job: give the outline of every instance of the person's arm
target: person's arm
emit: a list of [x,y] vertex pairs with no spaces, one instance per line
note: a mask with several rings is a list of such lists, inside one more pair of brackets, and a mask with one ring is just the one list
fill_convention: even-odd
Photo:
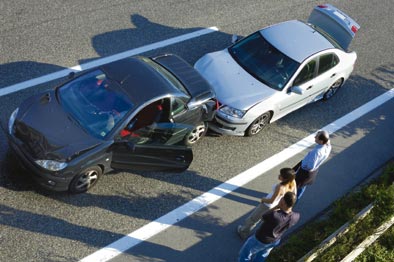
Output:
[[272,204],[277,198],[281,192],[282,186],[279,184],[278,184],[275,189],[275,191],[272,195],[271,198],[263,198],[261,199],[261,203],[263,203]]
[[292,192],[297,196],[297,185],[295,181],[295,180],[292,182],[293,188]]

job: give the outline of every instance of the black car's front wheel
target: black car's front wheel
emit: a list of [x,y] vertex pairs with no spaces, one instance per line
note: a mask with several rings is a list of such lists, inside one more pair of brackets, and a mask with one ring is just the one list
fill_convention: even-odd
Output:
[[323,100],[327,100],[333,97],[337,92],[342,85],[343,83],[343,79],[341,78],[339,79],[331,85],[331,87],[324,93]]
[[250,125],[245,132],[245,136],[252,136],[258,134],[269,122],[271,118],[271,114],[270,112],[266,112],[254,120]]
[[198,141],[206,134],[207,130],[207,124],[204,122],[200,122],[185,138],[185,144],[189,146],[193,145]]
[[69,189],[70,192],[75,193],[82,193],[87,191],[95,185],[101,176],[102,172],[101,168],[97,166],[95,166],[87,168],[80,173],[74,177],[70,184]]

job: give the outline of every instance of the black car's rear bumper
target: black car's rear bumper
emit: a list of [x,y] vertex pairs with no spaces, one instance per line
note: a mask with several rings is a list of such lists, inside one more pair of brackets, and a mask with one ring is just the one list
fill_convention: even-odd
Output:
[[38,184],[47,189],[55,191],[67,191],[70,183],[73,177],[66,177],[61,174],[55,175],[40,168],[33,163],[29,158],[21,149],[17,139],[9,135],[8,134],[8,139],[9,145],[12,150],[17,156],[23,167],[32,177]]

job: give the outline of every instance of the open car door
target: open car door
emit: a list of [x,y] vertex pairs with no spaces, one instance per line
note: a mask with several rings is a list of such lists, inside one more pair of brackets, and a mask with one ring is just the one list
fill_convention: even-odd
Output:
[[193,156],[191,148],[184,145],[184,141],[187,134],[190,133],[193,127],[181,124],[168,122],[164,123],[157,123],[140,129],[136,131],[128,138],[122,138],[115,141],[112,150],[112,159],[111,166],[113,169],[134,170],[174,171],[181,172],[187,169],[192,162]]

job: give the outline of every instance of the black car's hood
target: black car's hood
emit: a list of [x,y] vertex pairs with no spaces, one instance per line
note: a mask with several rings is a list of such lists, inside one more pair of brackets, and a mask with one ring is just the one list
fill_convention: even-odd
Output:
[[56,99],[54,91],[47,92],[33,96],[23,102],[19,109],[18,115],[14,124],[15,136],[20,139],[23,143],[24,148],[33,158],[38,159],[68,161],[74,157],[100,144],[100,140],[93,137],[88,134],[65,112]]

